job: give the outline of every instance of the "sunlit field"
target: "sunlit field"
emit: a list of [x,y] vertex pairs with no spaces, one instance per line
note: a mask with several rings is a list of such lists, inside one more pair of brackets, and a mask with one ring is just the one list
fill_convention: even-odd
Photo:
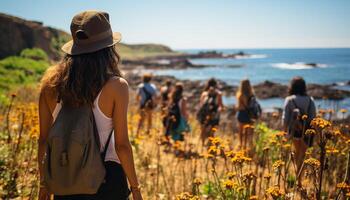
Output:
[[[301,175],[303,180],[301,185],[297,185],[297,177],[291,142],[287,139],[286,134],[280,130],[273,130],[279,127],[280,113],[274,113],[265,120],[254,125],[245,127],[246,134],[252,134],[252,138],[248,149],[239,150],[239,140],[237,135],[230,126],[213,128],[215,137],[209,139],[208,145],[202,146],[199,136],[200,127],[192,114],[190,121],[192,132],[185,134],[185,141],[180,143],[168,143],[164,140],[161,119],[161,112],[157,111],[154,118],[154,125],[149,135],[144,133],[136,138],[135,134],[139,117],[136,104],[132,101],[129,111],[129,130],[130,138],[133,148],[138,176],[142,186],[142,192],[145,199],[292,199],[346,199],[350,194],[350,148],[349,128],[348,124],[332,121],[333,110],[319,110],[318,118],[314,119],[311,124],[313,129],[306,130],[306,134],[315,135],[314,146],[308,149],[303,165],[304,171]],[[16,94],[9,95],[9,101],[1,106],[0,147],[0,191],[1,199],[36,199],[38,191],[37,146],[37,141],[39,133],[37,107],[34,95],[38,92],[26,90],[32,94],[21,91]],[[344,109],[340,111],[345,115],[348,110]]]

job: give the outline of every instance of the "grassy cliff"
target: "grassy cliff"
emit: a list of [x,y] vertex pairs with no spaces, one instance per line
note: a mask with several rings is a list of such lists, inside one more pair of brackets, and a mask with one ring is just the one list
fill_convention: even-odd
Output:
[[29,85],[33,84],[38,83],[40,78],[43,74],[50,63],[47,54],[43,50],[36,48],[32,49],[25,49],[17,56],[10,56],[0,60],[0,93],[2,94],[15,88],[19,86]]
[[179,53],[172,50],[172,49],[164,45],[156,44],[126,44],[122,43],[117,45],[117,48],[123,59],[137,59],[151,56],[166,55],[170,55],[177,54]]

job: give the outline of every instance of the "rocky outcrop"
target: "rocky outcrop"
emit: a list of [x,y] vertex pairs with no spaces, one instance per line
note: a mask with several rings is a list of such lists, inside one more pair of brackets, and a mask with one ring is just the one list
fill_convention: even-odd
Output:
[[[325,99],[338,100],[350,97],[350,91],[340,90],[330,85],[308,84],[308,94],[316,99]],[[256,95],[259,99],[280,98],[285,98],[288,94],[288,86],[282,84],[269,81],[264,81],[263,83],[257,84],[253,86]],[[194,100],[193,102],[196,103],[196,99],[198,99],[205,86],[205,82],[201,81],[181,80],[185,86],[185,90],[188,97]],[[218,80],[220,88],[225,96],[234,96],[238,88],[237,86],[230,85],[223,81]],[[126,77],[131,85],[131,87],[136,88],[136,85],[141,82],[141,76],[137,73],[127,73]],[[172,76],[154,76],[154,82],[159,86],[165,83],[166,80],[170,80],[175,83],[179,80]]]
[[258,84],[254,86],[254,91],[258,98],[265,99],[269,98],[282,97],[286,97],[288,93],[288,87],[285,85],[280,84],[269,81],[265,81],[262,83]]
[[160,60],[165,59],[169,60],[176,59],[192,59],[211,58],[234,58],[249,57],[253,55],[245,53],[241,51],[231,54],[225,54],[221,52],[215,51],[202,51],[202,52],[191,54],[190,53],[186,54],[169,55],[165,55],[155,56],[147,58],[147,60]]
[[47,53],[50,58],[55,60],[59,59],[60,55],[59,49],[62,44],[69,40],[70,35],[60,30],[53,28],[45,26],[40,22],[34,21],[30,21],[26,20],[16,17],[0,13],[0,59],[9,56],[14,55],[18,55],[23,49],[28,48],[33,48],[35,47],[43,49]]
[[[340,100],[345,98],[350,97],[350,91],[342,90],[335,88],[334,89],[334,84],[327,85],[313,84],[308,84],[307,86],[307,90],[309,95],[316,99],[323,99]],[[288,86],[277,83],[276,83],[269,81],[265,81],[265,82],[255,85],[254,88],[256,94],[259,98],[264,99],[276,97],[286,97],[288,94]]]
[[131,60],[122,60],[122,64],[124,69],[129,70],[136,69],[134,68],[153,69],[175,69],[196,68],[200,68],[207,67],[207,65],[200,65],[192,64],[188,59],[182,58],[177,58],[179,59],[175,59],[167,60],[166,59],[160,60],[149,60],[145,59]]

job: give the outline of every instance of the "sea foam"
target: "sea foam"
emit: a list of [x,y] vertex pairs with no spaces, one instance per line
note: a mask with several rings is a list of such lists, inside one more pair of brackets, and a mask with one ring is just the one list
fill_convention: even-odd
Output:
[[272,64],[272,66],[277,68],[284,69],[298,70],[305,69],[322,68],[324,68],[328,66],[325,64],[317,64],[319,63],[313,64],[301,62],[297,62],[295,63],[276,63]]

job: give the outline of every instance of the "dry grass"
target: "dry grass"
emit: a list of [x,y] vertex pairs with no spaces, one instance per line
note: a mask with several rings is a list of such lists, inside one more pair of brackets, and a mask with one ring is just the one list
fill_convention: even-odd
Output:
[[[209,140],[208,146],[202,147],[199,136],[199,126],[195,119],[190,119],[192,131],[185,134],[185,142],[179,143],[164,144],[160,112],[155,115],[153,128],[149,135],[143,134],[137,138],[135,134],[139,117],[136,106],[131,104],[129,114],[129,129],[131,141],[134,151],[138,177],[143,187],[142,191],[145,199],[322,199],[346,199],[349,194],[350,186],[349,173],[349,124],[336,124],[327,118],[330,111],[322,112],[319,119],[314,121],[312,134],[316,135],[315,147],[308,149],[304,166],[303,181],[300,187],[296,186],[296,174],[291,142],[286,139],[284,132],[270,129],[280,117],[276,114],[264,123],[246,127],[247,132],[253,132],[250,149],[242,150],[238,149],[238,137],[230,130],[212,129],[216,137]],[[13,96],[9,105],[2,105],[0,119],[0,194],[3,199],[36,199],[38,188],[36,150],[37,152],[38,124],[37,107],[35,103],[29,102],[24,99]]]

